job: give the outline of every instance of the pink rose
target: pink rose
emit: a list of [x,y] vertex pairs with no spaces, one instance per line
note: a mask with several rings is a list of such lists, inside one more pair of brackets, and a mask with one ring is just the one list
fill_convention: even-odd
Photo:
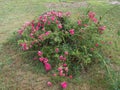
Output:
[[30,37],[33,38],[34,38],[34,34],[32,33],[30,33]]
[[106,28],[106,26],[101,26],[98,28],[100,31],[104,31]]
[[59,48],[56,48],[55,51],[57,54],[59,52]]
[[67,55],[68,55],[68,51],[65,51],[64,54]]
[[47,84],[50,88],[52,85],[53,84],[49,81],[48,80]]
[[71,75],[68,77],[71,79],[74,77]]
[[62,28],[62,24],[59,24],[58,27],[60,30]]
[[72,30],[69,30],[69,33],[72,35],[74,35],[74,29],[70,29]]
[[88,14],[89,18],[92,19],[95,17],[95,13],[90,11]]
[[42,56],[43,53],[40,51],[38,51],[38,56]]
[[65,67],[64,69],[67,73],[68,71],[68,67]]
[[81,21],[79,19],[77,23],[79,24],[77,25],[81,25]]
[[63,67],[66,67],[67,65],[68,64],[63,64]]
[[50,71],[51,69],[51,65],[49,63],[45,63],[44,66],[46,71]]
[[19,45],[21,45],[23,50],[28,50],[29,48],[26,43],[22,43]]
[[96,17],[95,19],[95,13],[93,12],[89,12],[88,15],[91,20],[95,23],[99,22],[98,21]]
[[98,21],[97,18],[92,18],[91,20],[95,23],[99,22]]
[[52,32],[48,31],[44,34],[47,36]]
[[97,43],[94,45],[97,47],[100,45]]
[[62,55],[58,58],[61,60],[63,60],[64,57]]
[[61,87],[64,89],[67,88],[67,81],[66,83],[65,81],[61,83]]
[[59,72],[59,76],[63,76],[63,70],[62,70],[60,71]]
[[44,63],[48,63],[48,58],[44,58],[44,59],[43,63],[46,64]]
[[62,71],[62,67],[60,67],[59,66],[58,71]]
[[62,17],[62,12],[58,12],[57,15],[58,17]]
[[22,35],[24,30],[18,30],[18,34],[21,35]]
[[54,21],[55,20],[55,16],[51,16],[51,20]]
[[66,61],[66,57],[63,57],[63,60]]
[[38,59],[41,61],[39,62],[43,62],[44,60],[44,58],[42,57]]

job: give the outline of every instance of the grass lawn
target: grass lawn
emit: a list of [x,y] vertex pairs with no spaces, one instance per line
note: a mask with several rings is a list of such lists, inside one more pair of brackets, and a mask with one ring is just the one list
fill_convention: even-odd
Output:
[[[12,37],[13,33],[14,32],[18,30],[24,22],[29,21],[30,21],[38,16],[43,13],[50,10],[59,10],[70,11],[74,13],[73,18],[74,16],[75,18],[79,11],[80,13],[84,12],[87,9],[88,5],[90,6],[92,11],[95,11],[98,16],[104,16],[101,22],[105,25],[107,26],[107,30],[105,31],[105,35],[103,35],[108,42],[109,48],[106,46],[103,47],[106,56],[112,64],[110,65],[115,72],[111,73],[112,74],[113,74],[115,78],[117,78],[114,86],[119,86],[116,90],[120,90],[120,40],[120,5],[113,5],[108,2],[108,0],[64,0],[62,1],[67,1],[63,4],[61,1],[63,0],[0,0],[0,52],[0,90],[61,90],[56,82],[60,79],[52,80],[55,81],[55,85],[52,86],[54,87],[46,87],[46,83],[49,79],[49,76],[45,75],[46,74],[42,68],[42,67],[38,65],[38,66],[34,64],[34,62],[28,60],[32,60],[28,57],[28,59],[22,57],[20,54],[19,50],[15,49],[18,47],[12,47],[15,46],[10,44],[12,43],[8,43],[8,39]],[[91,68],[89,72],[86,74],[82,74],[79,78],[75,79],[69,83],[67,90],[114,90],[112,86],[111,85],[109,78],[107,78],[102,70],[98,70],[98,68]],[[82,2],[88,3],[84,5],[79,8],[79,4],[75,3],[81,2]],[[48,7],[49,3],[53,3],[51,4],[54,5],[58,5],[58,8],[55,6]],[[61,6],[67,3],[68,7]],[[74,1],[76,6],[75,8],[72,2]]]

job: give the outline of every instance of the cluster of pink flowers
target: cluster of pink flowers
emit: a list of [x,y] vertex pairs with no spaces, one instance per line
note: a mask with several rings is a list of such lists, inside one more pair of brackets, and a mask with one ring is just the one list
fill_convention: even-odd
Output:
[[[34,20],[30,22],[26,22],[21,28],[21,29],[18,30],[18,34],[21,36],[22,36],[24,32],[27,27],[31,27],[31,30],[29,36],[31,39],[35,40],[37,36],[37,39],[41,40],[39,41],[44,41],[47,36],[50,35],[51,31],[45,29],[45,25],[51,25],[52,23],[56,23],[58,27],[58,29],[62,29],[63,27],[61,23],[58,18],[67,17],[71,16],[70,15],[70,12],[62,13],[64,12],[58,11],[51,11],[49,12],[48,12],[43,15],[39,16],[38,20],[37,18],[38,22],[37,23],[34,21],[36,20]],[[26,44],[22,43],[20,44],[23,48],[23,50],[27,50],[33,46],[33,44],[38,43],[34,41],[31,41],[31,45],[29,45],[29,48]],[[40,30],[44,32],[38,34],[38,32],[36,32]],[[71,32],[72,34],[74,33],[72,32]]]
[[44,65],[46,71],[50,71],[51,70],[51,66],[48,62],[48,58],[41,57],[43,56],[43,52],[39,51],[38,52],[38,56],[40,56],[39,61],[40,59],[40,63],[41,61]]
[[88,14],[89,18],[95,23],[99,22],[98,21],[96,17],[95,19],[95,14],[96,16],[95,12],[91,12],[91,10]]

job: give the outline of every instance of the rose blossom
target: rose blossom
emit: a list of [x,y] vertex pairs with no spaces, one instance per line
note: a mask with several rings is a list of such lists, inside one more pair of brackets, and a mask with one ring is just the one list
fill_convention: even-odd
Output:
[[98,28],[100,31],[104,31],[106,28],[106,26],[101,26]]
[[67,73],[68,71],[68,67],[65,67],[64,69]]
[[65,81],[61,83],[61,87],[64,89],[67,88],[67,81],[66,83]]
[[49,63],[45,63],[44,66],[46,71],[50,71],[51,69],[51,65]]
[[38,56],[42,56],[43,53],[40,51],[38,51]]
[[18,30],[18,34],[21,35],[22,35],[24,30]]
[[61,60],[64,60],[64,57],[62,55],[58,58]]
[[62,24],[59,24],[58,27],[60,30],[62,28]]
[[52,32],[48,31],[44,34],[47,36]]
[[63,67],[66,67],[67,66],[66,62],[64,65],[63,63]]
[[79,20],[77,21],[78,25],[81,25],[81,21]]
[[74,29],[70,29],[72,30],[69,30],[69,33],[72,35],[74,35]]
[[51,87],[52,85],[53,84],[49,81],[48,80],[47,85]]
[[38,59],[42,62],[44,61],[44,58],[42,57]]
[[71,75],[68,77],[71,79],[74,77]]
[[68,55],[68,51],[65,51],[64,54],[67,55]]
[[59,48],[56,48],[55,51],[57,54],[59,52]]
[[100,45],[97,43],[94,45],[97,47]]
[[62,70],[60,71],[59,72],[59,76],[63,76],[63,70]]

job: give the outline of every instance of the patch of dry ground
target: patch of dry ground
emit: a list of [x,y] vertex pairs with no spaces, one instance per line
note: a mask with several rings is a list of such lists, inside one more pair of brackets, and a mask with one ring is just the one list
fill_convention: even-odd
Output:
[[88,6],[88,3],[85,1],[81,2],[68,2],[70,3],[66,2],[56,3],[51,2],[53,3],[46,3],[45,6],[50,9],[56,9],[65,8],[69,8],[69,9],[73,8],[86,7]]

